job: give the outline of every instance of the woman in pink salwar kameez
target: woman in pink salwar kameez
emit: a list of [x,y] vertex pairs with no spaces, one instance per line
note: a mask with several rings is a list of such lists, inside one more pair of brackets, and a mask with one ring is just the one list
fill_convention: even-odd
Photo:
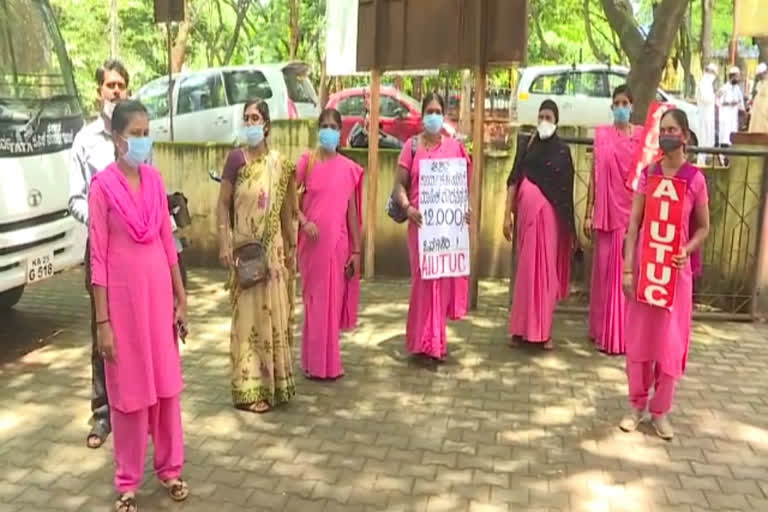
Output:
[[[468,295],[468,277],[454,277],[425,280],[421,278],[418,232],[423,219],[419,210],[419,186],[420,162],[425,159],[461,158],[467,161],[468,190],[471,171],[471,161],[463,145],[458,140],[442,135],[444,100],[439,94],[433,92],[426,95],[422,105],[424,132],[418,136],[407,140],[400,154],[398,162],[398,176],[393,189],[393,198],[408,214],[408,244],[411,279],[411,291],[406,332],[406,347],[409,354],[426,356],[436,361],[442,361],[447,354],[446,324],[448,319],[457,320],[466,316]],[[469,210],[464,219],[469,223]]]
[[296,179],[300,193],[299,223],[301,227],[298,240],[298,263],[302,281],[302,291],[305,316],[302,334],[301,363],[305,375],[310,378],[335,379],[344,375],[340,350],[340,335],[342,330],[352,329],[356,326],[360,292],[360,252],[362,221],[360,215],[362,200],[363,169],[353,161],[337,153],[342,122],[339,112],[334,109],[325,109],[319,117],[319,148],[303,155],[297,165]]
[[642,127],[630,124],[632,97],[627,85],[621,85],[613,92],[613,108],[614,124],[597,127],[594,140],[594,163],[589,187],[583,234],[593,242],[593,261],[591,277],[589,313],[589,334],[599,350],[609,354],[623,354],[625,350],[624,329],[626,302],[622,288],[623,240],[627,229],[632,201],[632,193],[625,185],[627,176],[640,143]]
[[518,338],[531,343],[541,343],[546,350],[554,348],[551,335],[554,312],[557,302],[567,296],[570,276],[570,259],[575,236],[573,196],[574,169],[569,147],[557,137],[556,130],[559,117],[557,105],[552,100],[545,100],[540,106],[537,132],[530,140],[527,146],[518,150],[515,165],[509,177],[504,224],[504,237],[511,242],[514,215],[516,215],[517,239],[517,265],[509,323],[510,345],[515,346]]
[[172,234],[164,185],[157,170],[144,163],[150,155],[151,145],[147,111],[140,102],[127,100],[118,104],[113,113],[112,125],[117,161],[93,177],[89,195],[89,218],[90,253],[98,333],[98,346],[104,357],[114,443],[115,469],[115,485],[119,494],[115,507],[118,512],[137,512],[135,494],[142,480],[148,434],[153,438],[155,474],[175,501],[184,500],[188,494],[187,484],[180,478],[184,457],[180,394],[183,388],[177,333],[186,336],[186,300]]
[[[677,109],[666,112],[662,118],[659,143],[664,155],[660,163],[652,165],[644,171],[634,197],[624,253],[625,265],[623,272],[624,288],[628,296],[626,339],[626,360],[631,412],[619,423],[623,431],[632,431],[651,414],[654,428],[659,437],[670,440],[675,434],[667,416],[672,406],[676,383],[684,373],[690,342],[693,299],[693,278],[701,272],[700,249],[709,232],[708,192],[704,174],[686,160],[685,146],[690,137],[688,121],[685,113]],[[647,178],[649,174],[661,174],[683,180],[687,183],[684,202],[680,253],[671,258],[678,269],[675,295],[671,309],[653,306],[635,300],[640,258],[638,252],[641,246],[639,242],[645,235],[643,224]],[[649,394],[652,387],[655,392],[649,401]]]

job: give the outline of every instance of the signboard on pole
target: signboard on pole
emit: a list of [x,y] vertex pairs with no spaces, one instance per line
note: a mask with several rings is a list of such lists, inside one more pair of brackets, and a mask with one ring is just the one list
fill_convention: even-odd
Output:
[[673,105],[654,101],[649,108],[641,140],[643,143],[639,146],[633,159],[633,164],[627,176],[626,187],[632,191],[636,191],[643,170],[652,163],[661,159],[662,154],[659,148],[659,143],[660,121],[665,112],[673,108]]
[[683,180],[657,174],[648,176],[643,223],[643,235],[641,239],[639,270],[637,286],[637,300],[653,306],[670,309],[674,301],[677,281],[678,269],[672,262],[672,256],[679,254],[682,240],[681,236],[683,216],[683,203],[685,199],[687,183]]
[[420,164],[419,189],[419,209],[422,215],[422,225],[419,231],[419,259],[422,279],[426,280],[447,277],[469,276],[470,272],[470,254],[469,227],[465,220],[469,205],[467,160],[463,158],[448,158],[444,159],[421,159]]
[[183,22],[185,18],[185,0],[154,0],[154,9],[155,23]]

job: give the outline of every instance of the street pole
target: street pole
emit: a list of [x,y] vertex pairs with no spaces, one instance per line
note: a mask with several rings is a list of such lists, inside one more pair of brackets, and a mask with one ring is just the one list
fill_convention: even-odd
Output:
[[167,63],[168,77],[168,97],[169,119],[169,125],[170,141],[174,142],[174,133],[173,112],[174,108],[173,97],[172,59],[172,44],[171,21],[166,21],[167,43],[167,57],[168,65]]
[[118,4],[118,0],[111,0],[109,20],[110,20],[110,56],[113,60],[119,58],[119,25]]

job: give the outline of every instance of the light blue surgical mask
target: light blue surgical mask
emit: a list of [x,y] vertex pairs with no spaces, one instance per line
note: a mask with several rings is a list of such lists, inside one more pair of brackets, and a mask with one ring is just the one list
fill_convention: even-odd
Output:
[[264,130],[264,126],[260,124],[248,126],[243,129],[243,138],[247,144],[251,147],[259,146],[263,142],[265,135]]
[[627,106],[620,107],[614,107],[613,110],[614,121],[617,123],[624,124],[629,123],[631,115],[631,107]]
[[330,151],[335,151],[339,145],[340,139],[340,132],[332,128],[321,128],[318,133],[318,138],[320,146],[324,149]]
[[132,167],[137,168],[142,164],[147,162],[151,154],[153,140],[149,137],[128,137],[126,139],[128,148],[127,151],[123,157],[124,161]]
[[425,131],[433,135],[439,133],[443,126],[444,122],[444,118],[442,114],[431,113],[424,116],[423,119],[423,124]]

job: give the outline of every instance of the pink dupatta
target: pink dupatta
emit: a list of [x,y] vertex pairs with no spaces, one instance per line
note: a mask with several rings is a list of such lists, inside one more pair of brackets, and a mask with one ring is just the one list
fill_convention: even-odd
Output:
[[596,127],[595,137],[594,166],[595,177],[593,186],[595,197],[593,219],[593,225],[595,229],[608,232],[618,229],[626,230],[628,225],[632,202],[632,193],[626,187],[625,182],[630,171],[637,148],[641,141],[642,126],[633,126],[630,136],[622,135],[613,124]]
[[[361,284],[359,275],[356,275],[346,281],[343,301],[341,322],[340,326],[342,330],[349,330],[354,329],[357,325]],[[360,233],[362,233],[363,220],[362,209],[363,175],[361,171],[354,193],[354,198],[358,215],[358,221]],[[350,257],[353,247],[353,239],[351,231],[349,237]]]
[[91,181],[98,183],[108,202],[110,208],[114,210],[124,223],[131,238],[137,243],[148,244],[159,238],[161,227],[168,217],[167,198],[162,180],[159,173],[154,167],[142,164],[139,168],[141,186],[139,192],[135,193],[131,188],[126,178],[116,163],[112,163],[101,172],[95,174]]

